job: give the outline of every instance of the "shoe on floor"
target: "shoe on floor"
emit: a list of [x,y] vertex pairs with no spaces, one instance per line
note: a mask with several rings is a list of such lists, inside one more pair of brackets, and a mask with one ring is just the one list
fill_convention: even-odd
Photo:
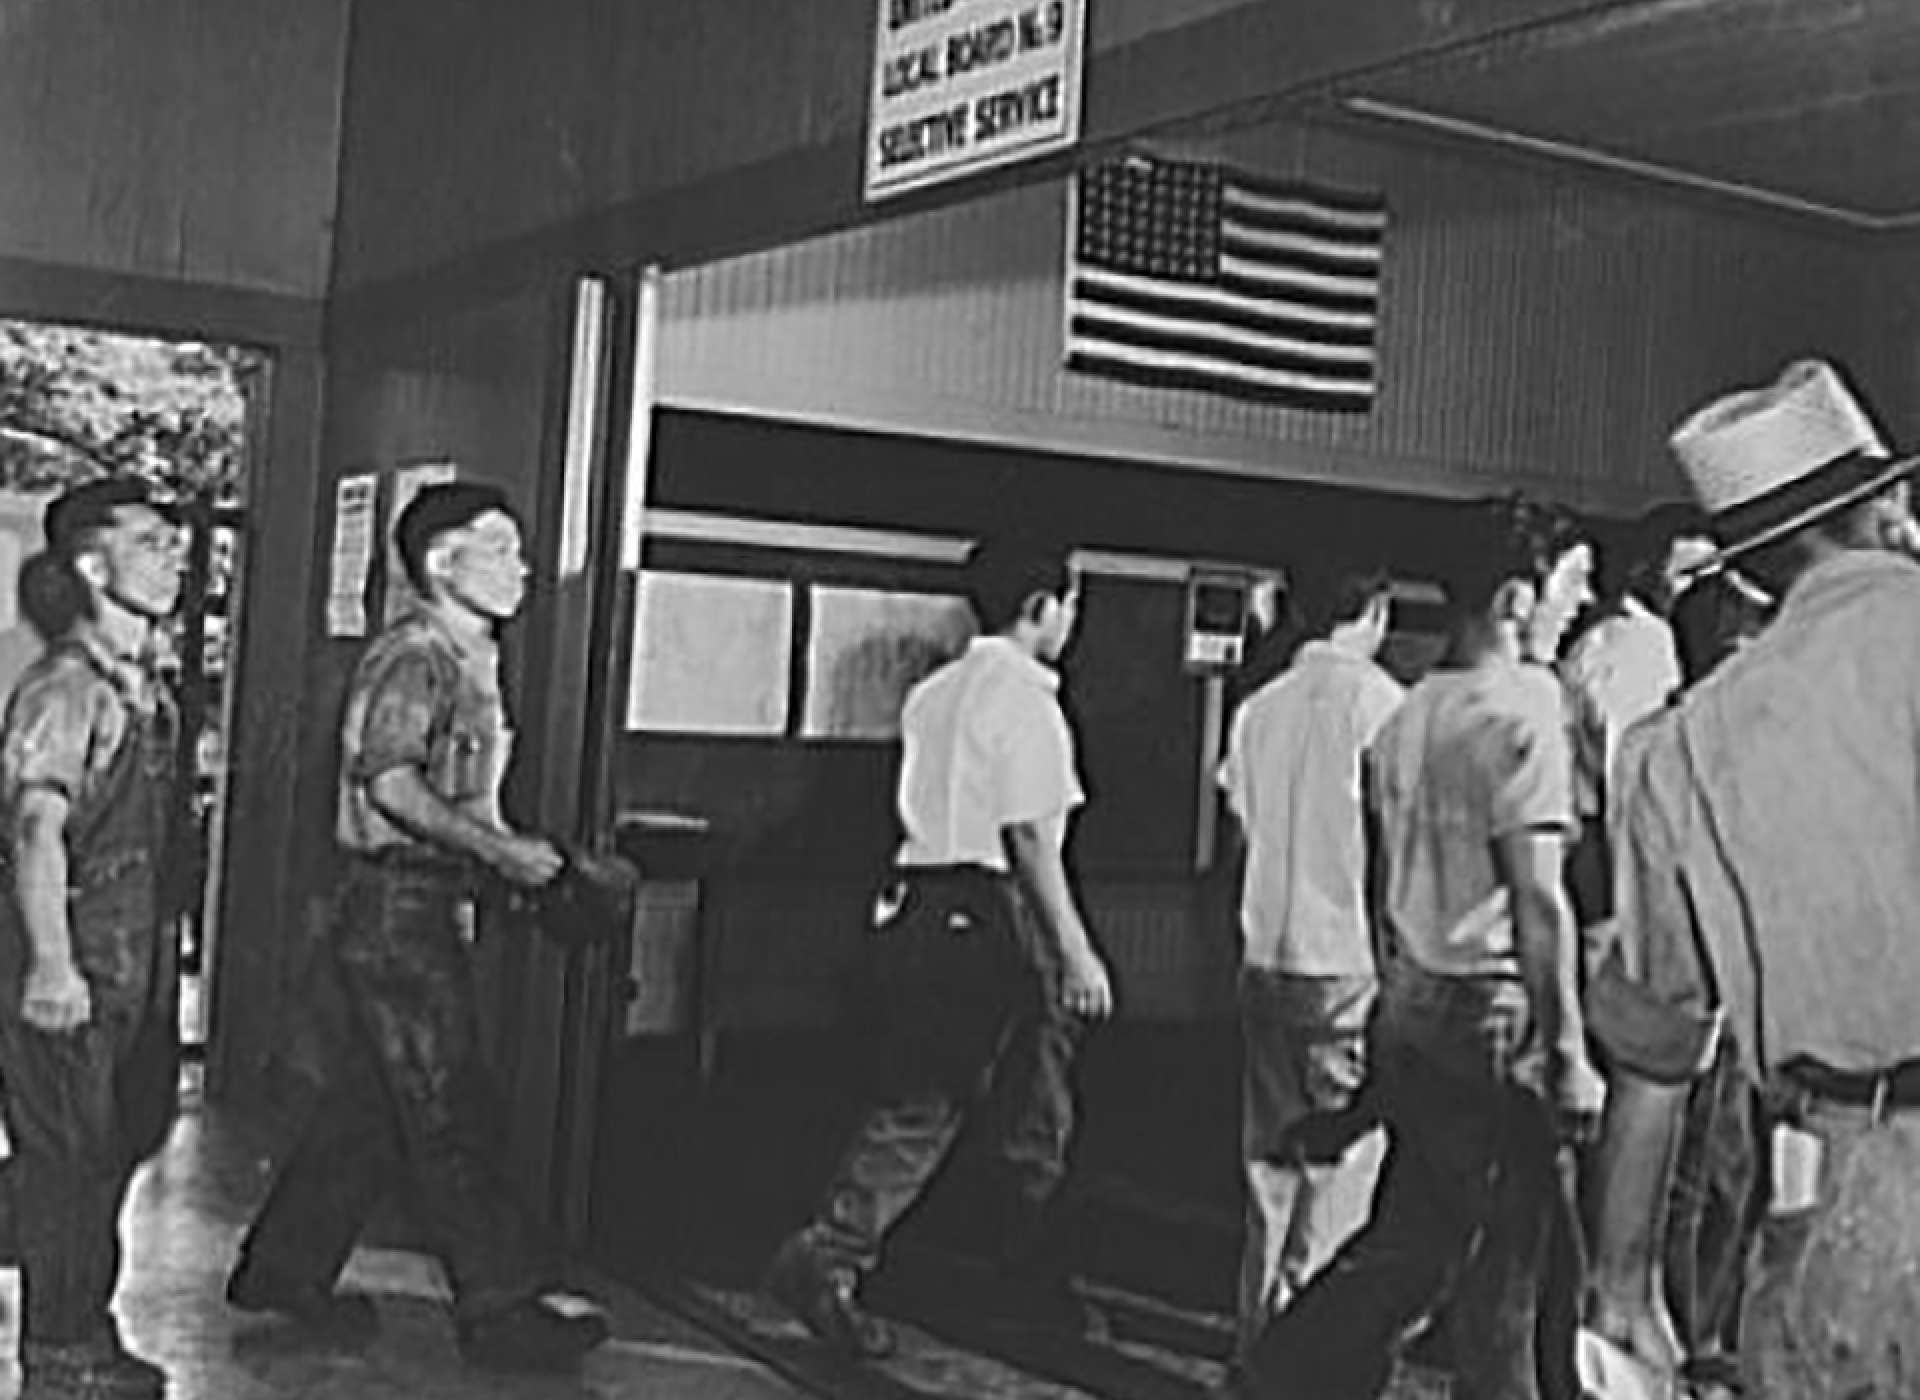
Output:
[[73,1344],[53,1345],[28,1342],[21,1344],[22,1400],[156,1400],[165,1394],[166,1378],[163,1368],[126,1350],[115,1337]]
[[243,1258],[228,1278],[225,1297],[230,1305],[241,1311],[275,1313],[308,1328],[338,1336],[357,1337],[371,1335],[378,1327],[378,1316],[372,1300],[363,1294],[338,1292],[307,1282],[296,1282]]
[[838,1352],[860,1359],[877,1360],[893,1354],[896,1338],[890,1325],[863,1310],[855,1299],[852,1272],[828,1267],[800,1236],[790,1237],[776,1253],[765,1278],[764,1291],[801,1322],[819,1340]]
[[595,1308],[561,1307],[541,1297],[529,1297],[498,1310],[458,1324],[458,1343],[463,1358],[470,1364],[498,1371],[557,1371],[572,1368],[589,1351],[606,1341],[611,1331],[604,1313]]

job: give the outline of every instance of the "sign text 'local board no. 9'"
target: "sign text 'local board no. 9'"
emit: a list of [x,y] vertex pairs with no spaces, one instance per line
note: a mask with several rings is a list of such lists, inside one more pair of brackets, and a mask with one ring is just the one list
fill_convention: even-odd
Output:
[[1074,145],[1079,133],[1086,0],[879,0],[865,167],[865,198],[876,200]]

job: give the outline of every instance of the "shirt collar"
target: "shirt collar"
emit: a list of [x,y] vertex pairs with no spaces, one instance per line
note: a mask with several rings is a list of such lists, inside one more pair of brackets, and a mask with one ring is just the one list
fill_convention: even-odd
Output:
[[123,700],[139,708],[145,708],[152,702],[153,673],[148,662],[142,658],[123,656],[112,651],[98,634],[83,627],[71,635],[70,642],[100,675],[110,683]]
[[988,658],[993,664],[1012,668],[1030,682],[1051,692],[1057,692],[1060,684],[1059,672],[1029,654],[1007,637],[995,634],[973,638],[969,643],[968,652]]
[[497,643],[464,635],[457,631],[432,607],[420,603],[413,611],[423,624],[440,637],[465,661],[486,661],[497,654]]
[[1341,663],[1354,664],[1366,661],[1364,657],[1337,644],[1329,638],[1312,638],[1301,644],[1296,654],[1297,661],[1305,661],[1310,659]]

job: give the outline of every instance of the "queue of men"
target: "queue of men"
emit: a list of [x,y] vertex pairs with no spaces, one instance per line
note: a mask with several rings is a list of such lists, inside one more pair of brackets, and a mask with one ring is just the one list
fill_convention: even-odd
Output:
[[[1275,1136],[1257,1130],[1273,1063],[1319,1064],[1353,1037],[1325,1015],[1247,1016],[1249,1230],[1234,1395],[1329,1400],[1381,1395],[1404,1343],[1425,1328],[1444,1332],[1455,1394],[1495,1400],[1566,1396],[1904,1397],[1920,1388],[1920,1021],[1912,1013],[1920,950],[1908,927],[1920,888],[1920,590],[1908,472],[1836,369],[1812,360],[1790,366],[1775,383],[1716,399],[1680,424],[1670,443],[1699,509],[1650,515],[1629,592],[1563,656],[1561,639],[1586,590],[1593,548],[1548,508],[1492,507],[1448,580],[1453,651],[1381,722],[1353,686],[1338,700],[1310,685],[1314,653],[1246,703],[1226,777],[1250,847],[1244,925],[1250,993],[1277,937],[1303,957],[1333,929],[1378,985],[1361,1072],[1343,1054],[1330,1108]],[[1264,1179],[1340,1171],[1357,1131],[1379,1117],[1389,1143],[1363,1224],[1329,1218],[1312,1249],[1275,1253]],[[1292,1000],[1324,1008],[1341,984],[1326,966]],[[1270,751],[1263,736],[1289,724],[1309,737]]]
[[[1593,593],[1596,544],[1567,513],[1512,499],[1473,511],[1449,551],[1450,653],[1408,691],[1379,665],[1394,602],[1385,573],[1303,575],[1291,600],[1309,635],[1288,666],[1236,710],[1219,778],[1247,849],[1241,911],[1246,1228],[1232,1394],[1322,1400],[1380,1396],[1408,1339],[1426,1332],[1471,1400],[1677,1394],[1888,1400],[1920,1394],[1920,945],[1907,931],[1920,891],[1920,587],[1908,472],[1833,366],[1809,361],[1692,414],[1671,436],[1695,509],[1649,515],[1610,612],[1567,644]],[[366,651],[346,704],[334,834],[345,869],[325,966],[343,1008],[319,1105],[242,1244],[226,1293],[233,1307],[357,1333],[378,1321],[337,1279],[363,1221],[389,1192],[404,1191],[451,1280],[458,1347],[478,1367],[564,1370],[608,1334],[507,1185],[467,962],[479,882],[536,892],[572,877],[562,848],[507,821],[498,802],[512,740],[498,685],[497,629],[520,610],[527,575],[517,518],[497,490],[459,482],[423,491],[396,522],[398,551],[422,601]],[[993,1108],[1002,1205],[993,1240],[1004,1307],[1079,1325],[1055,1219],[1075,1123],[1072,1067],[1082,1036],[1114,1009],[1114,987],[1065,860],[1067,826],[1084,799],[1055,666],[1075,632],[1080,589],[1062,544],[1010,538],[983,543],[968,566],[983,635],[908,697],[897,805],[904,838],[869,939],[890,1075],[809,1217],[776,1251],[766,1290],[825,1343],[859,1359],[885,1357],[895,1337],[859,1296],[893,1225],[930,1185],[965,1121]],[[47,509],[47,550],[22,570],[22,605],[51,644],[18,685],[0,732],[0,1046],[22,1268],[21,1369],[34,1395],[157,1397],[164,1373],[126,1348],[113,1316],[120,1210],[135,1166],[161,1142],[172,1109],[169,908],[173,712],[148,660],[181,586],[177,532],[144,487],[121,479],[75,488]]]

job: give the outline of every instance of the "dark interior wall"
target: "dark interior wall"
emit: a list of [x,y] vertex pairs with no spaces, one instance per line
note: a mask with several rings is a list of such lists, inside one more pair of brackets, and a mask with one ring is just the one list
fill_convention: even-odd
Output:
[[281,1029],[271,1018],[296,850],[295,788],[300,773],[304,667],[323,393],[322,302],[329,278],[349,0],[90,0],[87,4],[25,3],[0,6],[0,315],[253,345],[273,353],[249,491],[250,514],[242,580],[245,614],[236,666],[226,862],[210,1028],[210,1083],[222,1091]]
[[[390,281],[423,268],[484,264],[505,278],[535,259],[686,262],[856,221],[873,6],[845,0],[668,0],[644,5],[605,0],[441,0],[407,5],[363,5],[356,14],[344,120],[338,274],[343,289]],[[1461,0],[1445,6],[1352,5],[1349,0],[1224,5],[1218,0],[1103,0],[1090,6],[1085,129],[1088,146],[1123,139],[1145,129],[1310,88],[1344,72],[1592,6],[1569,0]]]
[[0,263],[8,260],[303,298],[323,296],[329,269],[349,0],[90,0],[80,4],[30,0],[0,7]]

